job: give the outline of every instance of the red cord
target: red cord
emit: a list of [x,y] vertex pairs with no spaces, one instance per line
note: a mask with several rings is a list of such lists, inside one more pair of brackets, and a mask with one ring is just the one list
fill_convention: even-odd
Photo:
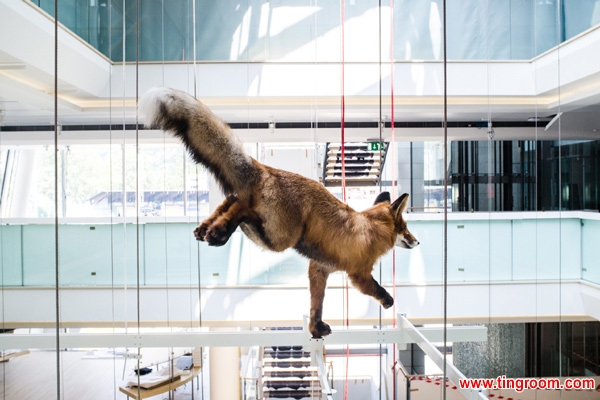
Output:
[[344,38],[345,33],[344,29],[345,9],[344,0],[342,0],[341,9],[341,144],[342,178],[342,193],[344,204],[347,201],[346,196],[345,166],[345,87],[345,54],[344,49],[345,45]]

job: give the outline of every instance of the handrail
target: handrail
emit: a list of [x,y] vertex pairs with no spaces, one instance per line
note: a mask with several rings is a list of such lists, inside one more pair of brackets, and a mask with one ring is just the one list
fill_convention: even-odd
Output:
[[457,386],[459,391],[469,400],[473,400],[477,399],[482,400],[488,400],[488,397],[484,393],[474,389],[464,389],[460,387],[460,381],[466,379],[465,375],[451,363],[445,359],[441,352],[417,329],[412,324],[403,314],[398,317],[400,329],[409,336],[413,342],[417,344],[424,352],[439,368],[443,370],[445,365],[447,373],[447,378],[451,380]]
[[323,396],[323,400],[333,400],[333,396],[337,391],[329,386],[329,382],[327,378],[327,374],[326,367],[324,361],[324,356],[323,347],[324,340],[321,338],[310,338],[311,350],[311,365],[317,368],[318,377],[321,384],[321,388]]
[[[107,348],[119,348],[172,347],[176,348],[187,347],[231,347],[296,345],[311,346],[311,336],[305,329],[294,331],[248,331],[226,332],[185,332],[163,333],[104,333],[100,334],[92,333],[61,333],[61,345],[65,348],[98,347]],[[324,339],[327,344],[377,344],[396,343],[401,344],[414,343],[415,339],[399,328],[384,328],[376,330],[354,329],[340,330]],[[55,333],[30,334],[14,334],[0,335],[0,349],[13,349],[17,348],[40,349],[52,348],[55,338]],[[448,341],[485,341],[487,336],[487,329],[482,326],[458,326],[447,328]],[[438,341],[443,328],[413,328],[426,340]]]

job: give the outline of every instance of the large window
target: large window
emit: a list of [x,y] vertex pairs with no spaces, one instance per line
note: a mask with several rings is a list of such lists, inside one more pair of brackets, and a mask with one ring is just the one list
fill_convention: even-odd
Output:
[[[135,60],[137,46],[140,61],[188,61],[196,59],[203,61],[334,61],[339,58],[339,1],[275,1],[215,2],[211,0],[166,2],[157,0],[139,2],[140,19],[136,19],[136,2],[131,0],[102,0],[87,2],[61,0],[58,19],[67,27],[112,60],[118,62]],[[477,0],[450,0],[448,4],[448,19],[454,22],[448,31],[449,58],[455,60],[517,60],[530,59],[600,23],[600,3],[596,0],[493,0],[483,3]],[[401,1],[394,2],[394,35],[395,57],[399,60],[440,60],[442,56],[441,30],[442,22],[442,0],[417,2]],[[378,30],[364,30],[364,26],[379,25],[377,2],[373,1],[348,2],[346,9],[348,22],[345,33],[354,44],[345,55],[349,61],[378,61],[377,49],[369,44],[377,40]],[[381,34],[389,44],[389,6],[385,6]],[[54,1],[34,0],[36,4],[52,15]],[[135,38],[139,29],[139,43]]]

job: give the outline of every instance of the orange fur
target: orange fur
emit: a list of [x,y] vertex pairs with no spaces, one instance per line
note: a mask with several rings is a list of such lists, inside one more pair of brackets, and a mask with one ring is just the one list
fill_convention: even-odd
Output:
[[393,299],[372,277],[373,264],[396,244],[409,249],[419,244],[408,230],[402,215],[408,204],[408,195],[404,194],[392,204],[387,193],[380,195],[374,206],[362,212],[358,212],[340,201],[319,183],[300,175],[266,166],[246,155],[228,127],[205,106],[187,94],[170,89],[156,88],[147,93],[140,102],[142,112],[147,118],[146,123],[171,132],[182,140],[196,161],[206,166],[214,175],[227,197],[224,202],[193,232],[197,239],[215,246],[224,245],[238,226],[254,242],[268,250],[277,251],[293,248],[309,259],[309,274],[311,301],[309,329],[314,337],[321,337],[331,332],[330,327],[322,321],[322,309],[327,279],[332,271],[345,271],[355,287],[363,293],[372,296],[386,308],[392,307]]

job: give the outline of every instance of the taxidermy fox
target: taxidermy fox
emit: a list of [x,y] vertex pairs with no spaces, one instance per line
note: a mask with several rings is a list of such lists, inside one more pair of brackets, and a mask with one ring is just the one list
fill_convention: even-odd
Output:
[[226,123],[219,119],[203,104],[188,94],[167,88],[153,88],[140,99],[140,113],[149,127],[156,127],[170,132],[184,143],[195,161],[205,166],[215,177],[227,198],[215,210],[194,232],[196,238],[213,246],[223,246],[238,227],[253,241],[263,248],[278,252],[291,248],[310,259],[309,273],[311,303],[309,329],[313,337],[318,338],[332,333],[330,327],[322,321],[322,308],[328,275],[335,271],[345,271],[353,284],[359,291],[375,298],[385,309],[393,306],[393,297],[372,278],[373,264],[395,245],[411,249],[419,243],[409,231],[402,215],[407,206],[408,194],[404,194],[392,203],[388,192],[380,193],[372,207],[362,212],[357,212],[339,200],[318,182],[296,174],[266,166],[244,153],[242,146]]

